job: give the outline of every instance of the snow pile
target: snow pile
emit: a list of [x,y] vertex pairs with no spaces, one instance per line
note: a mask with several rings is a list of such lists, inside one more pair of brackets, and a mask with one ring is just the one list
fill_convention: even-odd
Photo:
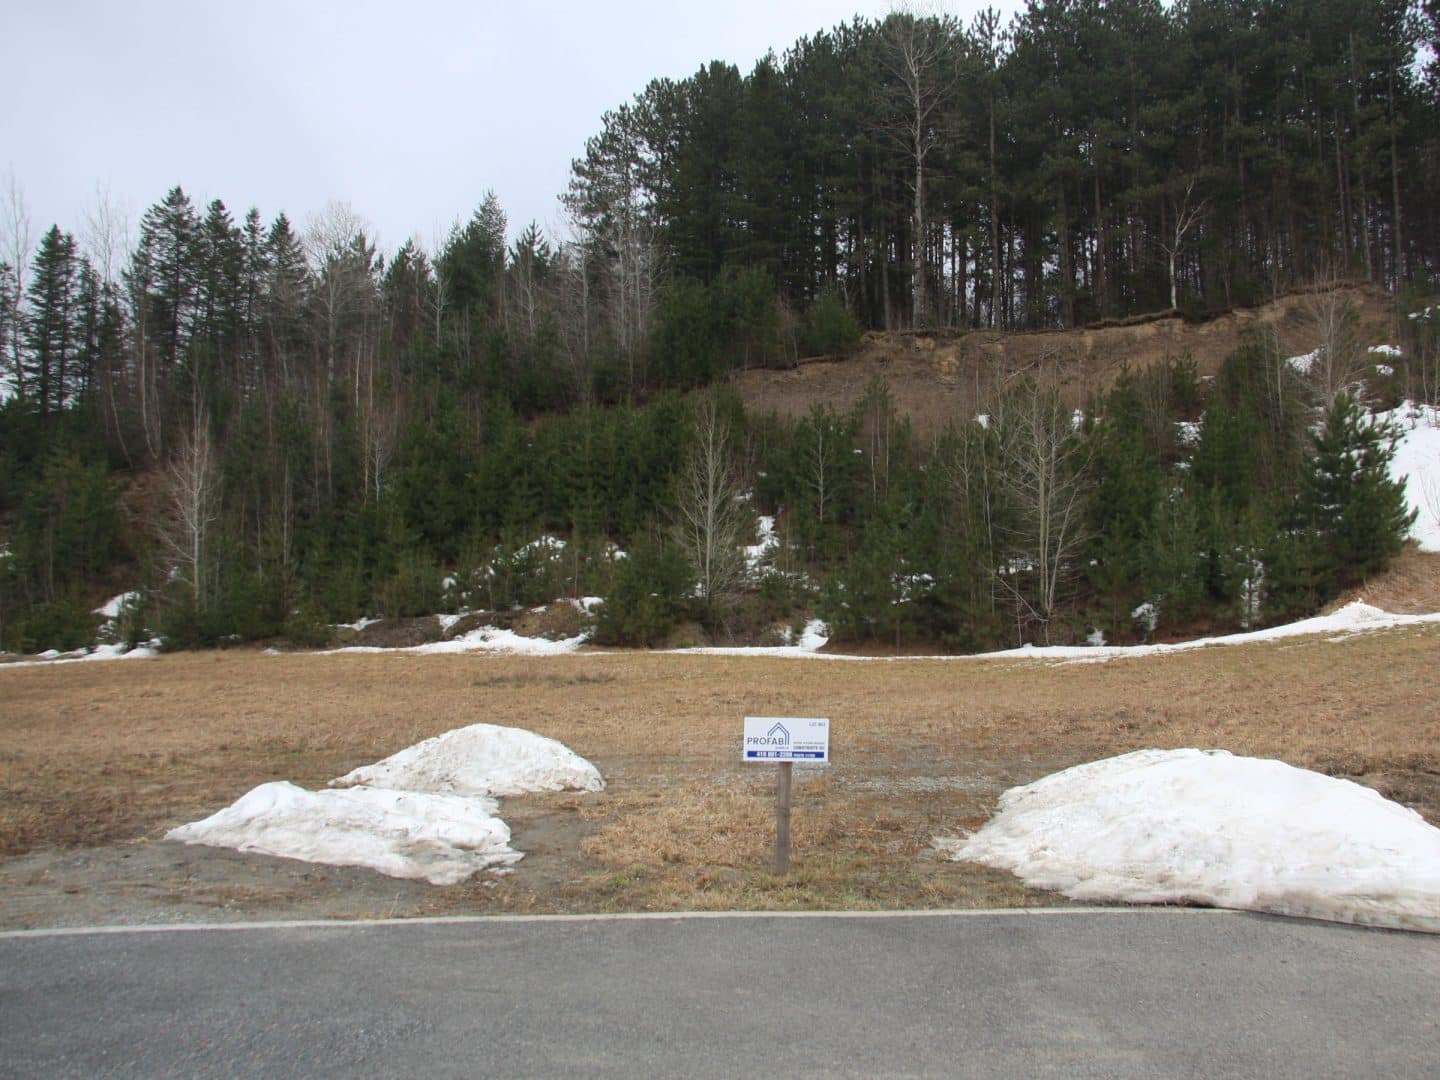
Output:
[[575,652],[587,641],[587,635],[583,634],[570,638],[555,640],[521,635],[512,630],[491,626],[481,626],[455,639],[418,646],[405,651],[415,654],[490,652],[518,655],[556,655]]
[[479,724],[439,735],[331,782],[345,789],[311,792],[286,782],[265,783],[209,818],[170,830],[165,838],[332,865],[367,867],[393,877],[419,879],[442,885],[460,882],[480,870],[507,867],[524,856],[510,847],[510,829],[498,816],[496,797],[548,790],[602,791],[604,783],[595,767],[558,742],[521,729]]
[[1410,534],[1422,551],[1440,552],[1440,408],[1419,405],[1406,401],[1393,411],[1376,414],[1376,422],[1392,422],[1402,433],[1389,467],[1390,479],[1404,484],[1407,507],[1418,512]]
[[419,879],[438,885],[455,884],[484,869],[513,864],[523,856],[509,847],[510,828],[496,816],[497,804],[491,799],[367,788],[311,792],[285,781],[261,784],[229,807],[203,820],[170,830],[165,838],[330,865],[367,867],[392,877]]
[[968,840],[935,841],[953,857],[1013,871],[1028,885],[1057,890],[1074,899],[1151,903],[1188,902],[1355,923],[1440,932],[1440,832],[1415,813],[1362,786],[1273,761],[1231,756],[1227,751],[1143,750],[1069,769],[1003,794],[998,815]]
[[[511,630],[492,626],[482,626],[456,638],[409,647],[397,648],[374,646],[346,646],[320,651],[317,655],[393,653],[407,655],[433,655],[481,653],[486,652],[510,655],[549,656],[576,652],[588,641],[587,633],[559,640],[528,637]],[[463,616],[437,616],[441,621],[442,630],[446,630]]]
[[1287,358],[1286,362],[1292,369],[1301,374],[1309,374],[1315,362],[1319,357],[1320,350],[1316,349],[1308,353]]
[[31,659],[4,663],[0,668],[9,669],[45,665],[131,659],[147,659],[156,657],[163,643],[157,637],[146,643],[132,648],[123,643],[108,643],[96,645],[92,648],[62,652],[52,649],[37,654]]
[[558,741],[521,729],[483,723],[457,729],[421,742],[369,766],[361,767],[331,782],[333,786],[368,785],[374,787],[408,791],[487,796],[513,796],[529,792],[569,790],[600,791],[605,787],[597,768]]
[[1368,354],[1394,358],[1398,358],[1402,356],[1402,351],[1399,347],[1388,344],[1381,344],[1368,347]]

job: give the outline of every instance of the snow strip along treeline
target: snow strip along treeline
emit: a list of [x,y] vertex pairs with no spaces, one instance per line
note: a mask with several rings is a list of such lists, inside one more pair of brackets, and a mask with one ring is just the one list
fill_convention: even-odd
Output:
[[484,868],[500,874],[524,856],[510,847],[511,831],[498,814],[497,797],[558,790],[599,791],[605,787],[597,768],[559,742],[519,728],[479,723],[431,738],[330,782],[336,790],[310,792],[286,781],[262,784],[211,817],[170,830],[167,839],[332,865],[367,867],[392,877],[418,879],[439,885],[459,883]]
[[1372,789],[1275,761],[1233,756],[1224,750],[1144,750],[1067,769],[1001,795],[997,816],[968,839],[935,839],[936,846],[954,858],[1012,871],[1029,886],[1057,890],[1076,900],[1142,903],[1192,903],[1379,926],[1440,932],[1440,832],[1414,811],[1386,799]]

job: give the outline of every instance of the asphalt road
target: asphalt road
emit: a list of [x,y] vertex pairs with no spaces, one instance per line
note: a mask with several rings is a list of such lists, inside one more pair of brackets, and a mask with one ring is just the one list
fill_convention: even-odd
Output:
[[1217,912],[1111,910],[1044,914],[492,920],[0,935],[0,1074],[7,1076],[684,1076],[688,1080],[742,1076],[1281,1076],[1440,1076],[1440,937]]

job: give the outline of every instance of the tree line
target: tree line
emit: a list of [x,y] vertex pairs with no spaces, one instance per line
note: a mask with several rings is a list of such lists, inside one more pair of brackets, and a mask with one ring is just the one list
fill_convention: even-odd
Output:
[[682,80],[659,79],[610,113],[575,164],[568,204],[590,234],[624,261],[628,246],[648,239],[673,272],[708,283],[739,267],[764,269],[790,304],[802,307],[825,289],[841,289],[869,329],[935,324],[1017,329],[1063,327],[1177,306],[1196,313],[1253,301],[1319,278],[1352,277],[1395,287],[1436,272],[1436,7],[1399,0],[1187,0],[1034,0],[1007,26],[989,9],[965,26],[950,17],[896,13],[819,32],[759,61],[748,74],[717,60]]
[[[972,646],[1136,631],[1133,610],[1158,603],[1159,625],[1280,617],[1330,594],[1396,545],[1395,492],[1382,488],[1386,528],[1346,555],[1302,496],[1329,452],[1307,435],[1313,416],[1357,389],[1354,329],[1336,312],[1323,385],[1286,367],[1269,342],[1242,350],[1219,383],[1203,388],[1183,364],[1128,377],[1075,420],[1046,373],[994,374],[989,427],[962,416],[942,438],[916,438],[878,385],[857,409],[791,419],[746,413],[722,385],[731,372],[846,351],[867,327],[921,323],[1045,326],[1187,302],[1231,303],[1329,269],[1420,289],[1434,263],[1425,167],[1435,74],[1417,71],[1415,49],[1435,27],[1406,5],[1242,7],[1036,4],[1003,33],[990,13],[970,27],[900,14],[815,35],[745,77],[718,63],[679,83],[657,82],[611,115],[574,165],[569,238],[511,229],[493,194],[430,251],[412,241],[383,254],[360,217],[336,204],[305,224],[193,202],[179,186],[144,212],[133,240],[102,205],[77,236],[55,225],[33,241],[13,188],[0,230],[0,446],[0,647],[28,650],[90,641],[96,600],[142,581],[148,609],[129,620],[181,644],[281,636],[318,641],[334,621],[605,594],[602,638],[653,643],[690,618],[723,637],[820,610],[843,636]],[[1428,319],[1412,320],[1396,381],[1433,398],[1435,349]],[[737,562],[759,512],[777,516],[784,541],[759,579]],[[1337,412],[1330,427],[1356,455],[1364,424]],[[1175,432],[1204,413],[1197,446],[1179,447]],[[1226,55],[1231,77],[1192,65]],[[1217,112],[1205,77],[1230,94]]]

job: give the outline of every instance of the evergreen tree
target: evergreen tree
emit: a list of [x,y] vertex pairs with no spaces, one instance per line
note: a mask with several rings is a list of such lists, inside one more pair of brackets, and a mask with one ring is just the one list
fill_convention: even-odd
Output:
[[171,190],[162,202],[149,208],[141,219],[139,239],[127,277],[137,309],[136,319],[147,345],[154,347],[160,367],[161,382],[171,374],[186,354],[195,329],[197,295],[200,283],[200,222],[187,195],[179,185]]
[[74,237],[53,226],[42,238],[34,261],[31,282],[26,292],[25,358],[23,363],[24,393],[42,418],[63,409],[79,388],[78,356],[80,344],[80,264]]
[[1341,394],[1327,410],[1321,430],[1311,435],[1314,454],[1302,476],[1296,511],[1315,548],[1324,593],[1332,593],[1382,569],[1399,552],[1416,514],[1407,508],[1403,484],[1389,478],[1388,469],[1399,433],[1391,426],[1373,423],[1350,396]]

